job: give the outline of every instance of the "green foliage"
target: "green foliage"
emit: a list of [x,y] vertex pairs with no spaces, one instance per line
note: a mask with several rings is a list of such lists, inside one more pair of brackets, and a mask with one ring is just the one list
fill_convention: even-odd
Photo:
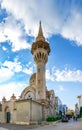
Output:
[[56,119],[52,116],[49,116],[49,118],[48,116],[46,120],[49,121],[54,121]]
[[82,119],[82,105],[80,108],[80,116]]
[[61,119],[61,116],[50,116],[46,118],[46,121],[51,122],[56,121]]
[[71,109],[70,113],[73,118],[74,115],[74,111],[72,110]]

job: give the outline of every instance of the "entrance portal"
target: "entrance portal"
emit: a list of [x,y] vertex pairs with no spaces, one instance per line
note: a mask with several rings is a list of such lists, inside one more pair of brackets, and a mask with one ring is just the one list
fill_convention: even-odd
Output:
[[6,118],[8,124],[9,122],[10,124],[10,112],[6,112],[6,114],[7,120]]
[[6,123],[10,123],[11,115],[9,107],[7,106],[5,109],[5,115]]

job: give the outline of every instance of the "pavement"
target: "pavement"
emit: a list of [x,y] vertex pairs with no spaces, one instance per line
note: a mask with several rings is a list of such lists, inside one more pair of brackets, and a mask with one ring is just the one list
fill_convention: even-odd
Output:
[[0,130],[28,130],[38,128],[40,126],[32,125],[28,125],[30,126],[26,125],[19,125],[7,124],[0,124]]
[[55,122],[47,122],[43,121],[42,124],[36,125],[18,125],[6,123],[5,125],[5,123],[1,123],[0,126],[0,130],[28,130],[32,129],[37,130],[47,128],[47,127],[56,125],[59,121]]
[[6,124],[0,124],[0,130],[28,130],[32,129],[37,130],[82,130],[82,119],[77,119],[79,120],[75,121],[71,119],[68,123],[57,122],[48,124],[49,125],[45,124],[47,125],[28,125],[30,126],[26,125],[20,125]]

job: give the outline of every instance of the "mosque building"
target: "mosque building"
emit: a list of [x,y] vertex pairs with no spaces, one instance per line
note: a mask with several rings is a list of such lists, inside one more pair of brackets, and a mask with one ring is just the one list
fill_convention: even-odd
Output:
[[21,124],[29,124],[31,120],[32,121],[40,121],[45,120],[47,116],[55,115],[55,95],[54,90],[48,90],[46,86],[46,79],[45,74],[46,64],[48,60],[48,56],[51,50],[50,51],[50,46],[48,42],[46,41],[44,36],[43,33],[42,27],[40,21],[38,34],[34,42],[32,43],[31,52],[33,56],[35,64],[36,64],[36,73],[33,73],[31,77],[30,78],[29,82],[29,86],[24,89],[21,94],[19,99],[16,99],[16,96],[13,94],[10,99],[10,100],[7,101],[5,97],[3,97],[2,102],[0,105],[0,121],[3,123]]

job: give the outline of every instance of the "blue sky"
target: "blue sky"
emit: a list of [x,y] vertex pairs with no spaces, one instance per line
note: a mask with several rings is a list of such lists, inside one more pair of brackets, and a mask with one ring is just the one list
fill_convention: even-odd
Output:
[[63,103],[68,105],[68,107],[73,108],[75,103],[78,102],[77,97],[78,95],[82,94],[82,0],[10,0],[12,1],[4,0],[0,0],[0,99],[1,101],[4,95],[7,99],[11,99],[10,98],[13,93],[18,97],[19,97],[23,89],[29,85],[29,80],[31,75],[36,71],[36,67],[34,63],[32,54],[31,54],[30,50],[32,43],[37,35],[38,32],[39,22],[41,19],[44,36],[49,43],[50,44],[51,52],[48,59],[48,63],[46,65],[46,84],[48,89],[54,89],[56,97],[57,96],[59,96]]

